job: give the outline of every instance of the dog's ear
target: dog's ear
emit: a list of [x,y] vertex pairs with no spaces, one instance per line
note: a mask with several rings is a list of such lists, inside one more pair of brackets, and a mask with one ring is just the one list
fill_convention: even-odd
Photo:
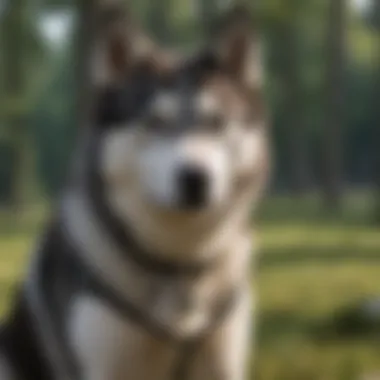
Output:
[[216,39],[215,44],[222,68],[230,75],[245,85],[254,86],[261,82],[262,72],[260,48],[259,38],[254,18],[247,6],[243,5],[236,5],[224,15],[218,23],[215,35]]
[[99,34],[103,44],[105,63],[107,69],[111,74],[118,75],[128,70],[133,54],[133,41],[135,32],[133,27],[130,23],[130,18],[126,10],[118,7],[109,7],[102,11],[99,16]]
[[100,10],[98,16],[97,39],[97,44],[95,52],[95,82],[99,85],[105,85],[120,82],[127,78],[138,65],[143,62],[145,67],[150,65],[158,70],[165,67],[167,56],[149,37],[145,35],[137,25],[127,9],[119,5],[108,5]]

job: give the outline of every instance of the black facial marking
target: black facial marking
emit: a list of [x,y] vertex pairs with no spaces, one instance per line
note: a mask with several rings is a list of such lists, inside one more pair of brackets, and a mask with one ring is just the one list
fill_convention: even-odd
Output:
[[118,85],[104,89],[100,94],[97,101],[95,123],[99,130],[106,129],[109,127],[116,127],[121,126],[125,127],[125,123],[140,117],[143,113],[149,101],[155,92],[159,84],[157,78],[142,66],[131,75],[125,82]]
[[110,88],[102,91],[99,97],[98,104],[96,110],[96,122],[97,126],[101,127],[105,127],[111,125],[115,125],[124,122],[129,117],[128,112],[126,104],[128,103],[127,98],[126,92],[124,88]]
[[222,115],[218,113],[209,113],[211,114],[203,115],[201,122],[204,128],[209,131],[216,132],[222,130],[225,125],[225,121]]
[[117,127],[125,127],[126,123],[135,119],[146,116],[146,109],[154,95],[161,89],[167,89],[179,92],[186,98],[186,111],[182,113],[186,116],[186,120],[182,120],[181,124],[193,124],[194,112],[193,96],[206,77],[214,72],[220,70],[218,60],[215,54],[206,51],[187,61],[180,67],[175,70],[168,76],[164,78],[156,74],[148,64],[141,63],[130,73],[124,82],[104,89],[100,92],[95,109],[95,124],[98,130],[102,130]]
[[211,74],[222,71],[222,66],[218,57],[213,51],[209,50],[205,50],[195,57],[187,62],[184,68],[184,74],[187,75],[192,83],[197,86],[202,83],[205,78]]

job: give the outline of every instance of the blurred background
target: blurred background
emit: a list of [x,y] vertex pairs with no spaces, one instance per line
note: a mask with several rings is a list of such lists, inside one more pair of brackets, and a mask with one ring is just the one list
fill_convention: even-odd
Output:
[[[255,218],[261,247],[258,268],[252,281],[259,289],[259,323],[255,362],[252,366],[252,378],[259,380],[380,380],[380,0],[251,0],[262,32],[265,56],[266,98],[271,110],[274,160],[274,176],[268,196]],[[94,3],[83,0],[0,0],[0,312],[5,314],[14,284],[23,274],[31,247],[46,221],[50,206],[61,190],[77,132],[81,126],[88,93],[86,63]],[[135,16],[158,39],[170,46],[191,47],[202,41],[212,20],[231,1],[215,0],[129,0]]]

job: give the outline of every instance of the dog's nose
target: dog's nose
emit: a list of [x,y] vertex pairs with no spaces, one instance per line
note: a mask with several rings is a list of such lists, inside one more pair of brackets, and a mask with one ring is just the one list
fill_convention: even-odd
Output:
[[200,168],[188,166],[181,169],[178,174],[178,182],[180,202],[180,206],[185,208],[194,209],[200,208],[205,205],[207,199],[208,185],[208,177],[206,172]]

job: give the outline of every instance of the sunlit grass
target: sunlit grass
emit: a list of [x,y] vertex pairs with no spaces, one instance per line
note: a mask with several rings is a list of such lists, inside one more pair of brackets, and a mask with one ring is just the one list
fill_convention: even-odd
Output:
[[252,365],[252,373],[255,374],[254,380],[363,380],[371,379],[375,380],[380,377],[371,377],[379,374],[379,346],[375,343],[358,341],[345,343],[339,342],[334,342],[318,344],[310,342],[306,339],[292,339],[292,336],[285,339],[280,339],[272,344],[261,348],[258,352],[258,355]]
[[307,318],[324,316],[335,309],[366,297],[380,295],[380,285],[379,272],[380,266],[375,266],[359,262],[343,263],[333,265],[329,264],[316,264],[312,262],[306,265],[283,267],[278,267],[268,270],[263,270],[259,277],[260,301],[261,309],[264,313],[273,310],[286,314],[290,312],[298,316]]
[[313,247],[313,250],[318,249],[330,251],[342,247],[352,250],[356,247],[363,251],[375,249],[380,253],[380,244],[379,229],[374,227],[342,226],[308,225],[294,223],[290,225],[282,225],[266,226],[262,232],[261,241],[267,250],[272,250],[277,249],[282,251],[284,247]]

